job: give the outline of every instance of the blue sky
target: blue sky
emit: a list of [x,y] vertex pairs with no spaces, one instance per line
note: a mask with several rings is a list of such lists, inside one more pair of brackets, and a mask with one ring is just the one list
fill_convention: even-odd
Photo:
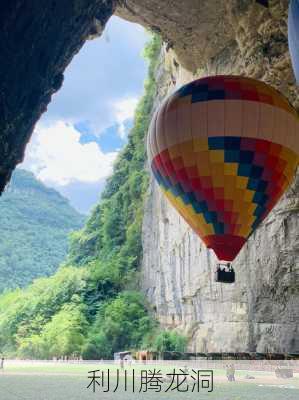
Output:
[[47,111],[37,124],[25,154],[25,161],[19,166],[31,171],[47,185],[53,187],[69,198],[70,202],[80,211],[87,212],[96,202],[107,178],[111,173],[113,163],[119,151],[126,143],[128,131],[132,125],[134,112],[138,100],[142,94],[147,67],[141,53],[148,36],[142,27],[125,21],[117,17],[112,17],[108,23],[102,36],[86,43],[67,68],[63,85],[59,92],[54,95]]

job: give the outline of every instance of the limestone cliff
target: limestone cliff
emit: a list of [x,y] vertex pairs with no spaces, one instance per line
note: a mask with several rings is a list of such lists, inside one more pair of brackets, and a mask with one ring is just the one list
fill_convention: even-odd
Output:
[[[237,283],[231,286],[215,283],[213,275],[216,260],[212,251],[208,250],[164,198],[152,179],[146,205],[143,228],[143,244],[144,252],[142,272],[142,285],[157,317],[164,326],[181,330],[190,337],[189,349],[193,351],[220,351],[299,352],[299,200],[298,196],[299,180],[298,175],[296,182],[251,238],[236,260]],[[192,72],[183,67],[177,54],[165,46],[157,76],[159,91],[157,95],[157,106],[163,97],[174,88],[197,77],[219,73],[230,73],[246,75],[261,79],[280,89],[297,105],[298,91],[294,84],[287,47],[285,16],[287,2],[273,1],[269,9],[247,2],[230,2],[231,9],[224,12],[223,17],[229,24],[228,31],[234,31],[234,36],[212,59],[204,52],[201,59],[188,54],[194,63]]]
[[231,286],[215,283],[213,273],[215,266],[215,258],[211,251],[207,250],[200,240],[188,227],[173,208],[168,205],[156,184],[152,180],[145,210],[143,233],[143,288],[159,320],[164,326],[182,329],[190,338],[190,351],[255,351],[298,352],[299,348],[298,335],[299,307],[299,291],[298,287],[299,269],[298,257],[299,253],[299,225],[298,216],[299,204],[297,194],[299,187],[299,179],[297,182],[262,225],[250,239],[238,257],[234,265],[237,272],[237,283]]

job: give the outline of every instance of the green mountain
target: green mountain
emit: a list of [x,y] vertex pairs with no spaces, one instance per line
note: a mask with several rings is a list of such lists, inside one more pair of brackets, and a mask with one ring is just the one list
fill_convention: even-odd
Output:
[[68,235],[72,231],[82,227],[85,219],[69,205],[68,201],[56,191],[47,187],[37,180],[32,173],[20,169],[16,169],[6,190],[0,198],[0,292],[5,289],[26,286],[36,278],[53,274],[64,259],[68,251]]

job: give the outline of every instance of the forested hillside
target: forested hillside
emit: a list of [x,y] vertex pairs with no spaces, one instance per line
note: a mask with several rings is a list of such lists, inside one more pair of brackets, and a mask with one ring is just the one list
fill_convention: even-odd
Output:
[[16,169],[6,190],[0,198],[0,292],[6,289],[26,286],[36,278],[53,274],[66,256],[68,249],[68,236],[70,232],[81,227],[85,219],[69,205],[68,201],[56,191],[47,187],[37,180],[32,173],[20,169]]
[[128,349],[136,349],[146,345],[156,349],[181,350],[185,345],[185,338],[173,333],[161,332],[148,311],[149,307],[139,290],[138,281],[139,266],[142,253],[141,231],[143,212],[143,203],[148,183],[148,176],[145,170],[145,136],[147,132],[156,91],[154,75],[160,51],[161,44],[159,36],[154,36],[145,48],[144,55],[149,61],[148,78],[145,84],[144,94],[136,110],[134,124],[129,136],[127,145],[120,154],[114,166],[114,173],[108,181],[100,202],[93,212],[83,229],[72,234],[71,245],[67,265],[59,270],[53,277],[40,279],[25,290],[19,290],[0,296],[0,351],[6,354],[22,357],[45,358],[79,355],[89,359],[112,358],[113,352]]

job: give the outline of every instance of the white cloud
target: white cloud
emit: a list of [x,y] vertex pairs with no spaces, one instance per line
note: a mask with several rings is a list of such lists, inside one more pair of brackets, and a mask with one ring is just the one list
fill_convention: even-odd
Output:
[[122,99],[113,103],[112,106],[114,111],[114,115],[117,123],[118,125],[118,130],[119,136],[123,139],[125,138],[126,132],[125,126],[124,124],[127,120],[132,119],[133,119],[136,107],[138,102],[138,98],[134,97],[127,97],[129,98]]
[[[109,33],[110,43],[106,42],[103,36],[86,42],[81,50],[73,59],[66,70],[62,88],[54,95],[46,113],[43,117],[43,121],[48,120],[51,124],[55,121],[60,120],[66,121],[74,125],[82,121],[87,121],[94,135],[100,136],[103,131],[115,124],[115,111],[119,110],[112,105],[117,104],[120,98],[124,101],[119,105],[125,107],[128,99],[128,105],[132,104],[131,98],[140,97],[143,91],[143,83],[147,69],[147,63],[140,55],[148,36],[144,29],[137,25],[113,16],[108,22],[105,29]],[[122,124],[120,122],[120,134],[124,135]]]
[[25,162],[20,166],[30,170],[41,180],[49,184],[66,185],[74,181],[78,181],[91,183],[104,179],[111,174],[113,164],[118,152],[103,153],[99,147],[95,142],[84,144],[80,144],[80,133],[71,125],[62,121],[57,121],[52,124],[47,126],[40,123],[36,126],[33,137],[26,150]]

